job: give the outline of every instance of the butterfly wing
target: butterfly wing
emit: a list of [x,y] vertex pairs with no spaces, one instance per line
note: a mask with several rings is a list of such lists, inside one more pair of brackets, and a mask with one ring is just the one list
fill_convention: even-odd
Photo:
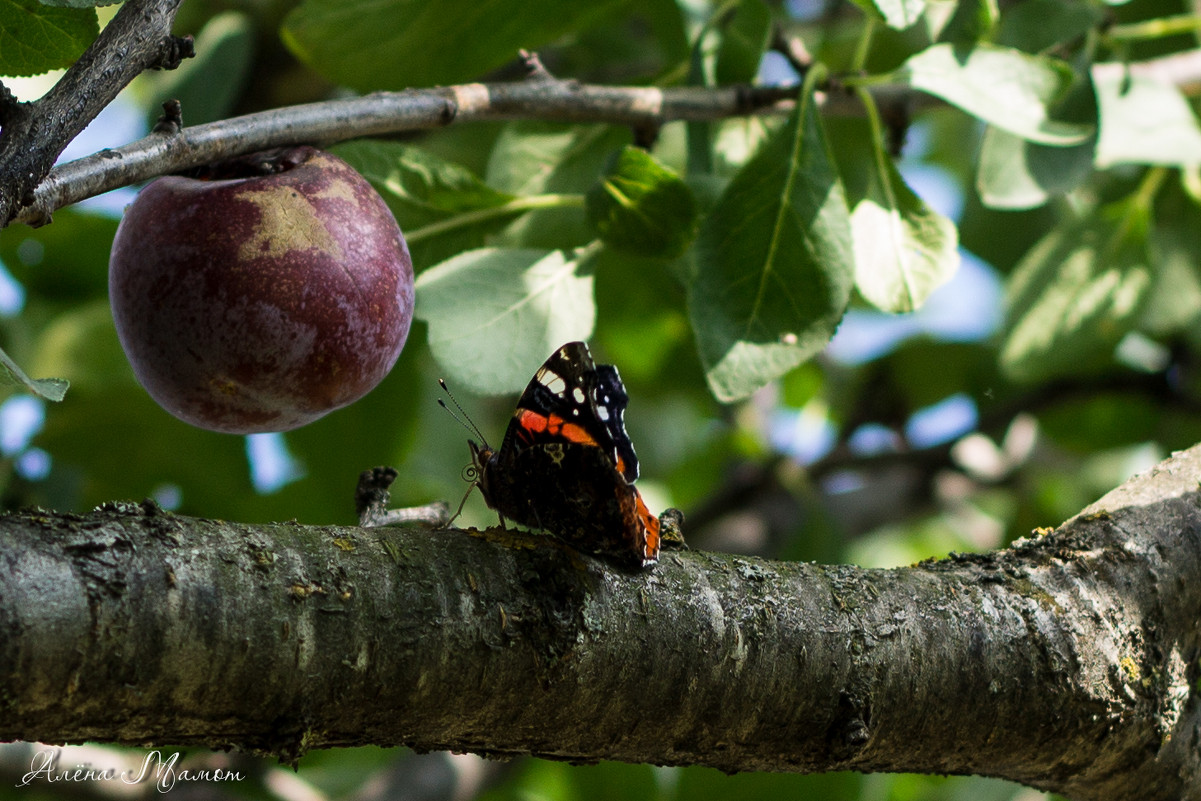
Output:
[[611,365],[595,365],[587,345],[582,342],[571,342],[561,347],[540,367],[523,392],[507,430],[502,451],[511,447],[515,450],[541,443],[566,441],[599,447],[613,463],[619,473],[630,483],[638,477],[637,458],[624,425],[624,412],[629,400],[617,369]]

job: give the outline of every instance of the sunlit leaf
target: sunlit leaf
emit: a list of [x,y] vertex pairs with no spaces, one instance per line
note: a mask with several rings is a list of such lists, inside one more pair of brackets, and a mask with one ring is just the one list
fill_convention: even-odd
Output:
[[925,10],[927,5],[925,0],[852,0],[867,13],[882,20],[891,28],[898,30],[903,30],[910,27],[917,22]]
[[423,272],[417,279],[415,315],[428,323],[430,348],[447,378],[482,395],[519,391],[529,379],[530,364],[537,364],[562,343],[591,336],[595,318],[593,283],[586,256],[558,251],[488,248],[465,252]]
[[1100,129],[1096,160],[1098,168],[1125,163],[1150,164],[1172,166],[1201,164],[1201,128],[1188,102],[1177,86],[1143,74],[1129,73],[1122,64],[1095,64],[1092,70],[1099,105]]
[[696,247],[695,270],[688,287],[690,312],[709,386],[719,400],[730,401],[743,398],[807,360],[828,342],[843,314],[854,282],[849,218],[842,186],[830,156],[812,95],[804,95],[788,124],[737,173],[702,224]]
[[982,120],[1025,139],[1050,145],[1073,145],[1083,141],[1092,133],[1092,126],[1054,120],[1050,111],[1065,95],[1074,80],[1071,68],[1062,61],[986,44],[967,49],[943,43],[934,45],[909,58],[893,77],[913,87],[937,96]]
[[959,263],[957,230],[952,222],[931,208],[909,188],[866,121],[846,119],[832,124],[831,135],[851,212],[856,288],[864,298],[881,310],[891,312],[909,312],[921,306],[929,294],[952,276]]

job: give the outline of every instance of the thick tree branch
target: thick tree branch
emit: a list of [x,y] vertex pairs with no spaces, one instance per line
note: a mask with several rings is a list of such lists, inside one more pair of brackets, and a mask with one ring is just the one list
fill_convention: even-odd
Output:
[[174,68],[182,58],[192,55],[191,38],[179,39],[170,35],[171,25],[181,0],[128,0],[85,52],[45,96],[31,103],[17,103],[5,89],[0,100],[0,226],[11,221],[21,208],[33,202],[34,190],[48,173],[61,152],[134,77],[149,68]]
[[502,84],[469,84],[442,88],[377,93],[366,96],[287,107],[182,129],[164,126],[143,139],[120,148],[111,149],[56,167],[34,192],[15,220],[33,225],[45,224],[56,209],[122,186],[263,149],[306,143],[326,145],[352,138],[389,135],[437,128],[456,122],[517,119],[535,119],[574,122],[607,122],[645,130],[676,120],[708,120],[774,109],[795,97],[796,87],[732,87],[716,89],[695,88],[609,87],[550,79],[540,79]]
[[240,525],[171,515],[151,505],[113,506],[85,516],[29,511],[0,519],[0,687],[0,739],[231,746],[293,757],[309,748],[370,743],[578,760],[609,759],[775,771],[910,771],[1001,776],[1078,799],[1201,799],[1201,500],[1201,445],[1132,480],[1055,531],[989,555],[959,556],[894,570],[772,562],[714,553],[670,553],[654,571],[626,574],[535,535],[496,531]]

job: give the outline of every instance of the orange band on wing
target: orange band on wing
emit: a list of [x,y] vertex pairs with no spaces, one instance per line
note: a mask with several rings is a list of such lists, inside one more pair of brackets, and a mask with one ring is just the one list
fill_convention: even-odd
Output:
[[582,427],[577,424],[565,421],[562,417],[555,415],[545,416],[529,410],[519,409],[516,416],[521,427],[527,431],[537,433],[548,433],[574,443],[588,445],[598,445],[597,441]]
[[650,512],[639,492],[635,489],[637,513],[645,531],[645,541],[643,558],[647,560],[657,560],[660,548],[660,520]]

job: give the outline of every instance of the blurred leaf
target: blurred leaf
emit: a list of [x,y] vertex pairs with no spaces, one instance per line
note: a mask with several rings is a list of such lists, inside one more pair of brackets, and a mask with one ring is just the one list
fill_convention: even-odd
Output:
[[841,319],[854,281],[849,218],[841,183],[829,153],[812,94],[804,94],[788,124],[738,172],[703,223],[695,249],[695,270],[688,287],[690,315],[711,390],[724,403],[740,399],[799,365],[824,347]]
[[1180,166],[1201,163],[1201,129],[1189,103],[1177,87],[1146,75],[1129,73],[1122,64],[1094,64],[1092,71],[1099,106],[1100,128],[1096,159],[1099,168],[1126,163]]
[[1154,228],[1151,235],[1157,265],[1152,288],[1140,319],[1140,328],[1157,337],[1168,337],[1178,334],[1193,337],[1193,341],[1201,344],[1201,227],[1197,223],[1201,210],[1201,203],[1185,191],[1180,182],[1170,182],[1156,197]]
[[181,103],[183,119],[188,126],[211,122],[229,117],[250,77],[256,43],[253,22],[247,14],[236,11],[226,11],[211,18],[195,38],[195,57],[183,60],[176,70],[145,72],[140,78],[147,94],[152,100],[147,123],[152,127],[161,115],[161,102],[177,98]]
[[55,212],[53,224],[35,228],[13,226],[0,231],[0,258],[13,276],[32,294],[58,301],[78,301],[96,297],[105,297],[107,293],[107,265],[112,242],[119,221],[114,218],[71,208],[66,208]]
[[532,49],[587,26],[626,0],[496,0],[484,4],[475,0],[305,0],[285,17],[280,36],[295,55],[328,79],[361,92],[451,84],[482,78],[486,73],[516,59],[519,48]]
[[716,82],[720,85],[751,82],[757,75],[760,63],[769,43],[772,21],[771,11],[762,0],[741,0],[733,10],[733,14],[721,26],[721,37],[716,57],[715,72]]
[[866,120],[845,119],[831,125],[830,135],[851,210],[851,229],[854,251],[856,288],[864,298],[881,310],[889,312],[910,312],[921,306],[930,293],[953,275],[958,266],[957,233],[953,223],[933,210],[908,187]]
[[90,7],[70,8],[52,7],[33,0],[0,0],[0,75],[20,77],[37,75],[55,69],[65,68],[73,64],[97,36],[99,29],[95,10]]
[[874,17],[881,19],[891,28],[897,30],[904,30],[915,24],[924,12],[927,4],[924,0],[851,0],[866,13]]
[[[1055,195],[1062,194],[1077,187],[1091,175],[1097,143],[1095,126],[1093,135],[1079,145],[1063,147],[1048,146],[1028,141],[991,125],[986,131],[981,148],[977,178],[977,188],[983,202],[994,208],[1009,209],[1031,208],[1042,204]],[[1071,122],[1095,125],[1097,121],[1096,101],[1091,79],[1076,84],[1055,112],[1056,117]]]
[[534,370],[546,357],[565,342],[590,337],[595,319],[591,270],[586,256],[557,251],[486,248],[463,253],[423,272],[416,281],[416,316],[429,324],[429,345],[449,381],[481,394],[500,394],[522,390]]
[[1150,398],[1131,393],[1096,392],[1086,397],[1074,397],[1040,412],[1039,421],[1044,433],[1061,446],[1083,453],[1146,442],[1156,436],[1157,423],[1163,411],[1159,404]]
[[989,346],[966,343],[950,343],[920,336],[904,344],[888,359],[888,366],[894,379],[893,384],[903,395],[904,406],[908,409],[920,409],[931,406],[957,393],[967,393],[976,398],[992,395],[999,383],[994,349]]
[[760,773],[725,774],[711,768],[689,767],[680,770],[674,798],[690,801],[727,801],[734,798],[743,801],[779,801],[786,799],[818,799],[825,801],[856,801],[861,798],[862,776],[846,772],[809,775]]
[[977,42],[990,38],[1000,16],[996,0],[961,0],[955,7],[954,13],[938,35],[938,41],[969,46]]
[[1027,381],[1043,379],[1063,373],[1078,373],[1108,362],[1116,344],[1134,325],[1151,283],[1151,260],[1148,248],[1149,211],[1135,197],[1110,204],[1084,218],[1061,225],[1036,245],[1012,274],[1007,291],[1007,327],[1000,357],[1003,368],[1013,379]]
[[1073,73],[1068,65],[1058,60],[982,43],[970,49],[957,48],[949,44],[936,44],[909,58],[892,76],[905,84],[937,96],[986,122],[1028,140],[1050,145],[1073,145],[1084,141],[1093,131],[1092,126],[1053,120],[1049,111],[1068,92],[1073,80]]
[[[627,145],[631,139],[628,129],[600,125],[576,126],[537,122],[520,122],[507,125],[495,143],[485,178],[486,182],[500,191],[523,197],[546,195],[558,196],[565,201],[560,207],[530,212],[517,220],[501,234],[500,243],[513,247],[534,247],[552,249],[582,245],[592,240],[595,235],[583,209],[583,195],[594,186],[598,176],[604,172],[613,152]],[[579,204],[576,208],[567,206],[566,201],[569,195],[578,195]]]
[[32,365],[36,370],[54,372],[68,377],[79,393],[89,393],[112,387],[128,388],[137,385],[131,368],[115,337],[110,307],[106,300],[95,300],[74,306],[68,311],[55,317],[37,339]]
[[1023,0],[1023,2],[1007,6],[1006,12],[1001,18],[996,40],[996,44],[1021,50],[1030,53],[1042,53],[1057,45],[1083,36],[1105,20],[1105,12],[1094,4],[1078,2],[1074,0]]
[[688,185],[671,170],[660,164],[647,151],[628,145],[616,155],[611,168],[587,194],[586,207],[589,219],[605,243],[643,255],[665,258],[677,258],[688,248],[695,234],[697,217],[695,203]]
[[[464,167],[442,159],[422,149],[399,143],[374,140],[359,140],[332,147],[332,152],[344,159],[368,179],[385,200],[410,242],[414,263],[418,271],[457,253],[482,246],[486,236],[506,225],[519,210],[506,213],[501,208],[513,200],[513,196],[493,189]],[[434,224],[440,229],[414,238],[413,234]]]

